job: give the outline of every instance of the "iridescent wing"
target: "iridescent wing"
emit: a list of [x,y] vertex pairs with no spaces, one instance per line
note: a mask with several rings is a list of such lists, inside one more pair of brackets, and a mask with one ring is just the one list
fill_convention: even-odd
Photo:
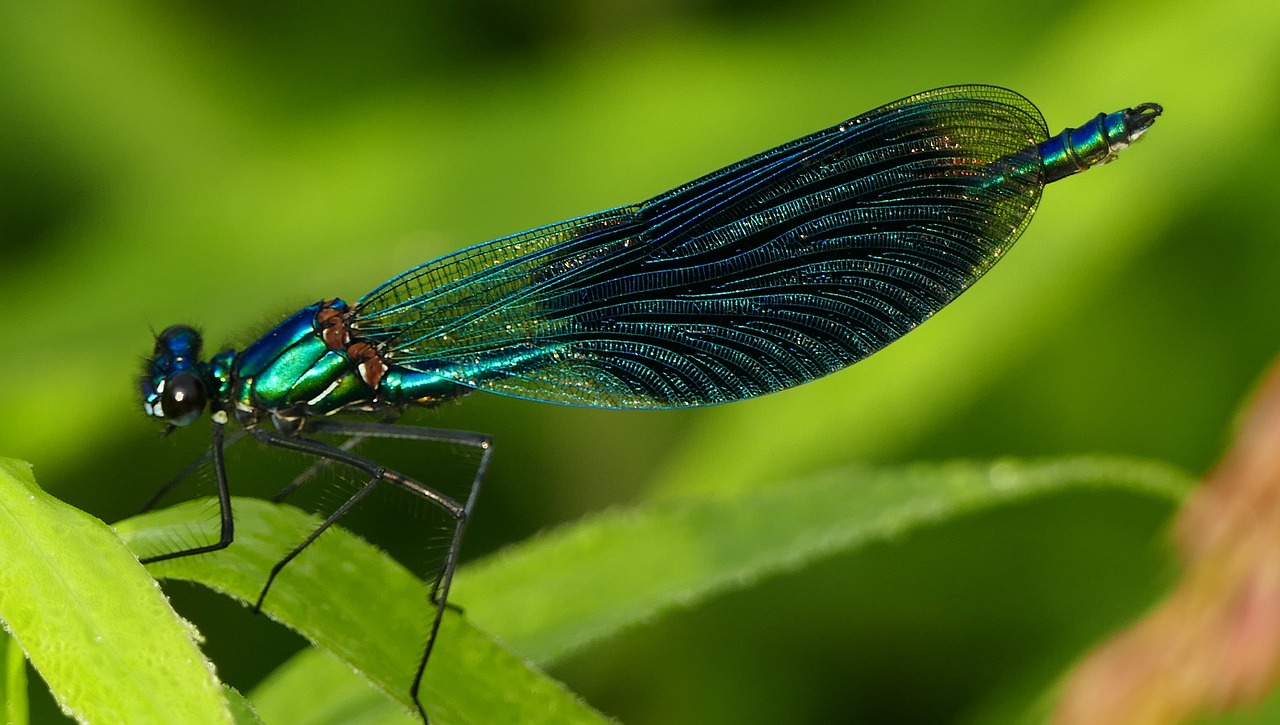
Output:
[[941,88],[897,101],[831,128],[766,151],[647,201],[481,244],[415,268],[383,284],[355,305],[357,334],[386,344],[390,362],[491,392],[570,405],[623,408],[659,408],[724,403],[789,388],[848,366],[904,335],[966,290],[1008,250],[1030,220],[1044,183],[1037,145],[1049,136],[1043,119],[1031,102],[1011,91],[984,85]]

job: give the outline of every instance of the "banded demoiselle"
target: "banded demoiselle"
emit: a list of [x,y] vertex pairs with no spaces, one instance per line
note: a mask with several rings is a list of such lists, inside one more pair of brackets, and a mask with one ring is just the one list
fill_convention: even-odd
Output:
[[[1017,93],[997,87],[974,85],[941,88],[910,96],[721,169],[645,201],[491,241],[421,265],[389,280],[352,305],[331,297],[302,308],[241,351],[225,350],[204,361],[200,334],[189,326],[172,326],[159,335],[141,381],[145,412],[174,428],[194,422],[207,407],[213,421],[210,453],[222,508],[219,541],[147,558],[152,561],[223,549],[233,541],[233,527],[224,457],[224,426],[233,422],[264,445],[296,451],[368,476],[368,482],[274,568],[258,599],[259,608],[276,573],[377,485],[397,486],[432,502],[454,522],[448,552],[432,583],[432,611],[424,650],[408,687],[425,722],[419,691],[447,600],[459,547],[489,460],[491,439],[483,434],[394,425],[394,418],[409,406],[435,406],[478,390],[567,405],[630,409],[699,406],[731,402],[783,390],[847,367],[898,339],[949,303],[1004,256],[1029,222],[1046,184],[1110,161],[1149,128],[1163,109],[1150,103],[1098,117],[1051,138],[1038,108]],[[481,451],[467,499],[460,501],[350,451],[357,442],[377,437],[464,444]],[[378,424],[344,419],[356,413],[380,415]],[[347,436],[344,445],[332,445],[316,435]],[[276,498],[295,491],[306,473]]]

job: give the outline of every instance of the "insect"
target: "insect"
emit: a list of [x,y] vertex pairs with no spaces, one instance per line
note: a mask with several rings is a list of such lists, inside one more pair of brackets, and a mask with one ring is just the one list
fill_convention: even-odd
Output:
[[[634,409],[712,405],[755,397],[812,381],[861,360],[907,333],[961,294],[1006,253],[1028,223],[1046,184],[1110,161],[1149,128],[1163,109],[1150,103],[1098,117],[1051,138],[1039,110],[1018,93],[989,85],[938,88],[905,98],[721,169],[646,201],[480,244],[408,270],[351,304],[329,297],[300,309],[241,351],[225,350],[204,360],[200,334],[183,324],[162,331],[141,380],[144,411],[172,428],[188,425],[208,409],[213,420],[210,452],[221,510],[221,535],[216,543],[150,557],[153,561],[217,550],[232,544],[234,530],[223,452],[225,427],[233,424],[266,446],[291,450],[365,474],[369,481],[274,567],[258,599],[259,608],[279,570],[377,486],[400,487],[439,506],[455,523],[448,552],[431,588],[434,607],[424,650],[409,689],[425,722],[419,691],[448,597],[461,540],[489,461],[492,441],[483,434],[395,425],[395,415],[412,406],[437,406],[477,390],[566,405]],[[463,444],[481,451],[469,494],[462,502],[351,451],[357,442],[376,437]],[[382,415],[381,424],[349,420],[356,413]],[[318,435],[347,436],[343,445],[331,445]]]

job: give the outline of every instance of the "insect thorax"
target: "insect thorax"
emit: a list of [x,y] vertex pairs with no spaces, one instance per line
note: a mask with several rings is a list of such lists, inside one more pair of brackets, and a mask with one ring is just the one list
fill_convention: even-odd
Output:
[[306,306],[271,330],[235,357],[231,395],[239,422],[251,426],[270,415],[279,427],[298,427],[306,417],[352,412],[381,412],[411,406],[432,406],[461,396],[467,389],[437,375],[415,371],[390,362],[381,344],[351,335],[348,306],[342,300],[333,299]]

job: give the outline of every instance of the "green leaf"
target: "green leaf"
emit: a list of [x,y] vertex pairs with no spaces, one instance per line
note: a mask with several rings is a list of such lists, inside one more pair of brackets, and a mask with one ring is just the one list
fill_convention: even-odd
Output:
[[0,458],[0,619],[42,676],[62,708],[82,723],[232,723],[231,717],[212,668],[196,646],[194,630],[174,613],[159,589],[132,554],[103,523],[47,495],[36,483],[27,463]]
[[[234,722],[238,725],[264,725],[255,708],[238,690],[223,684],[223,692],[228,704]],[[286,719],[278,722],[288,722]]]
[[0,631],[0,661],[3,661],[4,673],[0,680],[0,702],[4,704],[5,724],[10,725],[26,725],[29,719],[26,668],[26,659],[19,644],[11,637]]
[[[1161,464],[1124,459],[1078,458],[1039,463],[1004,461],[991,464],[957,463],[838,471],[748,495],[696,497],[601,514],[464,568],[459,574],[454,601],[465,604],[468,620],[502,637],[505,642],[539,662],[554,661],[580,647],[677,606],[687,606],[786,569],[797,568],[816,559],[984,509],[1062,490],[1094,487],[1135,491],[1166,500],[1179,501],[1193,483],[1187,475]],[[342,663],[322,652],[301,652],[256,688],[251,697],[268,723],[284,717],[307,725],[412,723],[412,719],[387,709],[383,700]],[[391,590],[380,586],[380,600],[392,597]]]
[[356,673],[347,665],[325,650],[312,648],[301,651],[277,669],[250,693],[250,698],[265,721],[271,723],[290,723],[294,725],[420,725],[417,718],[408,714]]
[[[387,555],[356,536],[335,528],[313,543],[278,576],[264,604],[264,613],[296,630],[364,676],[408,711],[413,706],[407,690],[419,659],[431,613],[426,586]],[[433,723],[600,723],[608,721],[561,686],[455,615],[446,616],[423,688],[422,698]],[[254,499],[235,499],[236,544],[220,552],[159,562],[149,567],[159,577],[194,581],[246,602],[255,601],[271,567],[302,538],[299,533],[314,529],[320,520],[299,510]],[[150,551],[182,538],[193,523],[205,520],[208,502],[203,499],[135,517],[119,524],[117,529],[136,551]]]
[[[836,553],[997,505],[1066,489],[1093,487],[1130,490],[1177,501],[1192,485],[1188,476],[1161,464],[1122,459],[1079,458],[1047,462],[954,463],[878,469],[846,469],[749,494],[704,496],[649,504],[630,511],[605,513],[468,567],[459,573],[455,600],[465,604],[468,617],[446,616],[423,694],[429,711],[438,722],[598,721],[602,718],[472,627],[488,628],[534,661],[548,662],[645,619]],[[369,723],[406,721],[374,705],[376,693],[344,676],[352,666],[406,708],[408,682],[418,656],[427,614],[425,586],[386,555],[348,532],[333,530],[306,550],[275,581],[264,611],[307,636],[337,659],[308,654],[289,663],[253,693],[268,722],[287,712],[292,721],[323,723],[347,720],[347,713],[365,712]],[[246,601],[254,601],[269,569],[318,520],[295,509],[252,499],[236,499],[237,543],[223,552],[153,564],[157,575],[193,580]],[[207,516],[207,502],[197,501],[131,519],[117,527],[134,548],[147,552],[174,540]]]
[[541,664],[551,663],[595,641],[674,608],[688,606],[721,592],[745,587],[766,576],[797,568],[818,559],[990,507],[1066,489],[1094,487],[1133,490],[1163,499],[1180,500],[1193,483],[1188,476],[1168,466],[1144,461],[1093,457],[1041,462],[1000,461],[986,464],[964,462],[885,468],[845,469],[759,490],[661,501],[622,511],[607,512],[493,556],[459,571],[452,600],[465,607],[469,621]]

